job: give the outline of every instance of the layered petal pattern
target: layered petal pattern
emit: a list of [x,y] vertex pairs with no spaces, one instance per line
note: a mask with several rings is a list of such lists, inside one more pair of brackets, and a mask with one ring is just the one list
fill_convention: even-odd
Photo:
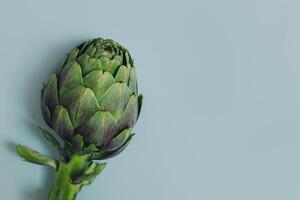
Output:
[[63,65],[57,74],[53,74],[48,82],[44,87],[42,91],[42,99],[41,103],[43,116],[47,124],[65,141],[72,146],[72,142],[76,142],[76,152],[81,151],[88,152],[81,145],[80,140],[85,147],[89,147],[94,146],[93,151],[97,150],[100,156],[98,159],[103,159],[114,156],[119,153],[127,146],[133,135],[132,129],[138,118],[142,103],[142,96],[138,94],[136,71],[133,61],[127,49],[126,49],[118,43],[112,40],[100,38],[84,42],[73,49],[68,55]]

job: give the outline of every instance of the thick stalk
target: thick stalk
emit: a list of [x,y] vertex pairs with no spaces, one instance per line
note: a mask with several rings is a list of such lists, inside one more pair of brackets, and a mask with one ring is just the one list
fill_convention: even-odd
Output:
[[61,162],[55,175],[55,178],[48,197],[48,200],[75,200],[77,195],[82,187],[81,183],[77,184],[72,183],[72,177],[74,177],[74,175],[79,174],[86,168],[88,161],[88,157],[86,156],[82,156],[74,155],[70,160],[68,163],[65,163]]

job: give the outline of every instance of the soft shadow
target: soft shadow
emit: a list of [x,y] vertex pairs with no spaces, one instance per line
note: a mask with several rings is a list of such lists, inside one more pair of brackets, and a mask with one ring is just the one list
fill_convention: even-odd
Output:
[[[41,90],[43,86],[43,83],[47,82],[51,74],[57,71],[60,65],[63,61],[64,55],[69,52],[74,45],[78,44],[82,40],[71,40],[61,43],[53,44],[53,47],[48,49],[42,49],[38,54],[45,54],[45,58],[42,63],[38,63],[32,68],[36,69],[33,74],[28,77],[28,81],[23,92],[24,100],[24,105],[27,109],[27,117],[24,121],[24,126],[29,130],[30,134],[34,134],[37,139],[45,146],[46,151],[45,153],[50,156],[57,158],[57,155],[46,141],[39,135],[38,131],[37,126],[47,127],[43,121],[41,112],[40,105]],[[37,188],[33,188],[31,185],[24,185],[24,189],[22,192],[22,197],[25,200],[40,200],[47,199],[47,196],[50,190],[54,175],[53,170],[48,167],[43,167],[43,185]],[[9,151],[15,153],[15,148],[16,144],[12,142],[8,142],[6,145]],[[32,55],[32,59],[35,59],[34,55]]]
[[[51,185],[53,181],[54,175],[53,169],[49,167],[45,166],[41,166],[43,173],[42,177],[43,183],[44,184],[37,188],[33,188],[32,185],[25,185],[23,188],[25,189],[22,191],[20,191],[24,200],[38,200],[47,199],[48,192],[50,191]],[[16,147],[17,143],[13,142],[5,142],[4,144],[6,148],[9,152],[15,156],[17,156],[16,151]],[[48,152],[44,153],[50,156],[50,157],[55,158],[57,157],[56,152],[55,154],[53,150],[52,152],[49,146],[48,151]],[[50,145],[45,142],[46,141],[41,139],[45,145]],[[17,161],[21,162],[22,158],[21,158]]]
[[24,187],[24,189],[21,193],[24,200],[46,200],[52,184],[54,178],[54,174],[53,170],[48,167],[43,167],[43,177],[44,184],[39,187],[33,188],[32,186]]
[[16,147],[17,143],[10,141],[6,142],[4,142],[4,144],[7,150],[11,153],[15,155],[16,155]]

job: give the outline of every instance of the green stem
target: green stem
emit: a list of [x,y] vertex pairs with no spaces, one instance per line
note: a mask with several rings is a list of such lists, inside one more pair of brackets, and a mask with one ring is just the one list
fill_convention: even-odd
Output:
[[51,190],[48,197],[48,200],[75,200],[78,193],[83,185],[79,183],[80,184],[76,184],[72,183],[72,179],[76,174],[80,174],[86,167],[88,163],[88,158],[89,157],[85,156],[74,155],[67,164],[62,162],[60,163],[57,171],[55,177]]

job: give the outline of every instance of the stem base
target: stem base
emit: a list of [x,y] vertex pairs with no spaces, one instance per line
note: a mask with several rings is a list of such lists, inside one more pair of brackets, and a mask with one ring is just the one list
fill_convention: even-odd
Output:
[[78,193],[83,185],[79,183],[80,184],[74,184],[72,180],[72,177],[77,174],[81,173],[86,167],[88,163],[88,159],[87,156],[84,156],[74,155],[70,160],[68,163],[65,163],[61,162],[56,173],[55,178],[48,197],[48,200],[75,200]]

